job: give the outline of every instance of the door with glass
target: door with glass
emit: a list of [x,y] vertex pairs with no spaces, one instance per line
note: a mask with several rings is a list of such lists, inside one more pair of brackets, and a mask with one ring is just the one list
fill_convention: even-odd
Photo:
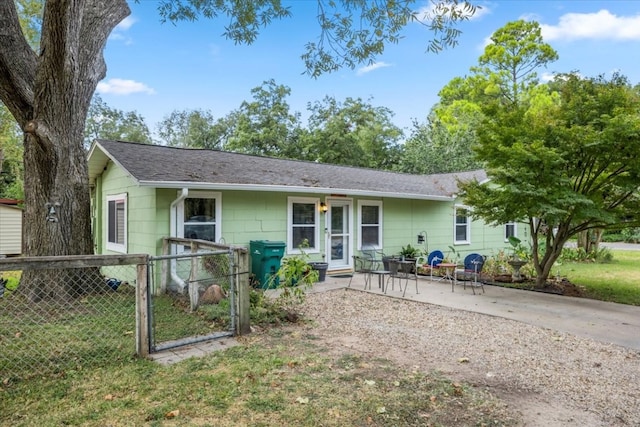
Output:
[[353,221],[352,212],[352,204],[351,200],[327,199],[328,208],[326,222],[327,220],[327,246],[329,269],[334,269],[349,268],[350,266],[352,239],[351,225]]

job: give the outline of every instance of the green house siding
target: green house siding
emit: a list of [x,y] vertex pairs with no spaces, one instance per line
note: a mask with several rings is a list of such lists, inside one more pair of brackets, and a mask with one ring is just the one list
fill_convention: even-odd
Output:
[[155,189],[136,185],[133,180],[120,169],[110,163],[102,176],[100,200],[101,210],[96,212],[100,220],[100,226],[95,229],[99,233],[100,253],[106,254],[115,252],[107,249],[106,243],[107,205],[107,197],[120,194],[126,194],[127,199],[126,210],[127,223],[126,230],[126,253],[130,254],[145,253],[152,254],[156,252],[156,245],[155,241],[158,237],[158,219],[156,205]]
[[287,235],[287,194],[283,193],[236,191],[227,191],[222,194],[222,236],[225,242],[249,247],[250,240],[267,240],[286,241]]
[[[352,202],[353,210],[352,236],[355,248],[359,233],[357,213],[358,201],[382,201],[383,219],[383,251],[388,254],[397,254],[407,243],[424,251],[441,250],[447,254],[451,252],[449,247],[453,246],[462,257],[472,252],[490,255],[509,246],[504,239],[504,226],[493,227],[475,219],[471,223],[469,244],[454,244],[454,202],[384,198],[385,199],[366,198],[346,198]],[[300,193],[241,191],[221,191],[221,238],[225,243],[248,247],[251,240],[267,240],[287,242],[287,219],[288,197],[309,197],[324,201],[330,196]],[[137,186],[125,175],[109,168],[104,175],[106,185],[102,185],[101,204],[106,205],[106,196],[127,193],[127,212],[128,218],[127,253],[161,254],[162,238],[170,235],[170,205],[178,196],[177,189],[157,189]],[[322,254],[326,253],[324,233],[326,215],[320,214],[320,252],[310,252],[311,260],[321,260]],[[104,225],[108,219],[103,208],[100,215],[100,242],[104,242]],[[427,238],[424,244],[418,244],[417,235],[425,231]],[[101,253],[108,253],[105,244],[101,243]]]
[[[345,197],[351,202],[353,215],[351,227],[353,246],[356,250],[358,239],[358,204],[362,201],[378,201],[382,203],[383,223],[383,251],[387,254],[397,254],[403,246],[409,244],[423,251],[441,250],[447,255],[452,255],[449,247],[453,246],[462,257],[471,252],[491,255],[508,246],[504,238],[504,226],[488,226],[479,220],[472,220],[470,230],[470,242],[466,244],[454,244],[455,201],[443,201],[362,197]],[[159,189],[138,185],[125,173],[110,163],[95,185],[95,216],[96,244],[99,253],[114,253],[106,249],[105,225],[107,221],[106,202],[108,196],[127,193],[127,253],[161,254],[162,238],[170,235],[171,205],[179,196],[178,189]],[[250,191],[212,190],[220,195],[221,206],[220,237],[225,243],[248,247],[251,240],[267,240],[288,242],[287,217],[289,197],[307,197],[324,203],[332,196],[325,194]],[[309,252],[312,260],[319,262],[326,253],[325,224],[326,214],[319,214],[319,252]],[[426,231],[426,242],[418,245],[417,236]],[[519,237],[522,233],[523,228],[519,228]]]

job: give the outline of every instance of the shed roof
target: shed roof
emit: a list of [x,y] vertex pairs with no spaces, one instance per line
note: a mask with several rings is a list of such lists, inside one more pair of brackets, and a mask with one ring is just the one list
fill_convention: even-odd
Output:
[[474,179],[481,182],[487,179],[484,170],[456,173],[425,175],[416,175],[345,166],[251,155],[214,150],[180,148],[109,140],[95,140],[89,154],[89,176],[92,185],[110,160],[121,167],[141,186],[151,186],[160,188],[225,189],[263,191],[279,191],[332,194],[441,200],[451,200],[458,192],[457,180],[465,181]]

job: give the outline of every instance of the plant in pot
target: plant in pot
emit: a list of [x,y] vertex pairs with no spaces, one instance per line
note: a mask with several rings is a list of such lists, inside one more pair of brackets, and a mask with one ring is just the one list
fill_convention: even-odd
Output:
[[403,246],[400,252],[400,257],[405,259],[406,260],[414,260],[420,255],[420,251],[419,249],[414,247],[410,244],[406,245],[408,246]]

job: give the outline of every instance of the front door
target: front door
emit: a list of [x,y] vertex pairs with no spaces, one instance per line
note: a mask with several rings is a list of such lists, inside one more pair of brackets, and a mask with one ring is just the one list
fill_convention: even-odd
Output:
[[351,225],[353,220],[352,209],[352,201],[340,199],[327,199],[328,208],[326,222],[327,220],[327,241],[329,256],[329,269],[335,270],[345,268],[350,268],[352,238]]

